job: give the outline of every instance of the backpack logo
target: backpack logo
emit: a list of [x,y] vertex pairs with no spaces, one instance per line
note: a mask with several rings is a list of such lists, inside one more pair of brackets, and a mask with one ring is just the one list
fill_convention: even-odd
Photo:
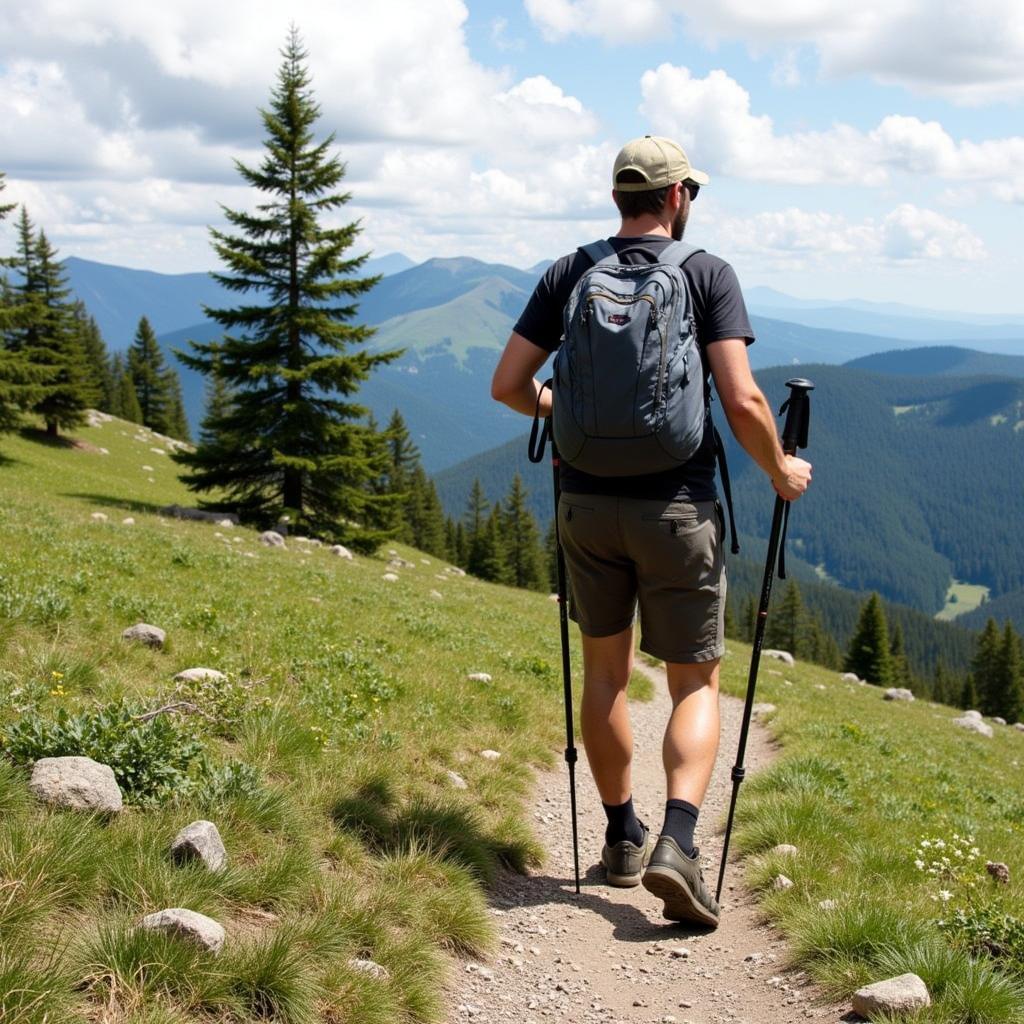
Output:
[[623,326],[629,323],[631,319],[631,317],[625,314],[620,313],[616,314],[612,314],[607,317],[608,322],[619,326]]

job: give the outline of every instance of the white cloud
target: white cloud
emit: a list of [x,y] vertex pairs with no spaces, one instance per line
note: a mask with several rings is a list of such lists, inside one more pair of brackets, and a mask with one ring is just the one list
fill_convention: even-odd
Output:
[[821,183],[883,185],[896,173],[934,177],[945,180],[989,183],[991,193],[1002,200],[1024,188],[1024,135],[977,142],[953,139],[938,122],[897,115],[888,116],[868,133],[840,122],[823,131],[778,133],[771,117],[752,113],[750,94],[723,70],[712,70],[705,78],[695,78],[687,68],[665,63],[641,76],[642,112],[655,130],[679,138],[699,167],[744,179],[802,184]]
[[964,224],[934,211],[903,203],[881,219],[870,218],[857,222],[831,212],[810,212],[795,208],[764,212],[749,218],[722,216],[707,224],[718,246],[741,260],[753,256],[792,268],[838,264],[851,268],[875,266],[881,261],[893,266],[940,261],[971,263],[988,259],[984,242]]
[[977,0],[969,5],[961,0],[873,0],[777,0],[768,6],[761,0],[718,0],[714,3],[685,4],[680,0],[645,0],[624,5],[614,0],[526,0],[526,8],[546,39],[559,39],[572,34],[597,36],[608,43],[655,41],[683,17],[691,31],[711,46],[720,41],[743,41],[756,54],[805,47],[817,55],[823,74],[836,77],[866,74],[884,83],[895,84],[969,105],[1024,97],[1024,6],[1017,0]]

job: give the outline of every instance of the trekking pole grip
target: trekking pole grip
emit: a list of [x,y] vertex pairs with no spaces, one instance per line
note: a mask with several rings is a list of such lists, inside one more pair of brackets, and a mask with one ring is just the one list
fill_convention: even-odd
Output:
[[787,381],[786,385],[790,390],[790,395],[780,410],[780,414],[787,412],[782,437],[782,448],[787,455],[795,455],[798,449],[806,449],[808,442],[810,411],[809,393],[816,386],[809,380],[802,378],[795,378]]

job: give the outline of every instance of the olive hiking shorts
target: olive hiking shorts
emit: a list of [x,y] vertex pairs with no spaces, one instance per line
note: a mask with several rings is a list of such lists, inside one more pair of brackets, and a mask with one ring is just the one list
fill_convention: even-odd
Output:
[[601,637],[615,634],[632,625],[639,602],[642,650],[661,660],[678,663],[706,662],[723,656],[726,577],[722,553],[724,519],[718,501],[684,502],[562,492],[557,510],[559,534],[565,557],[570,587],[570,614],[586,636]]

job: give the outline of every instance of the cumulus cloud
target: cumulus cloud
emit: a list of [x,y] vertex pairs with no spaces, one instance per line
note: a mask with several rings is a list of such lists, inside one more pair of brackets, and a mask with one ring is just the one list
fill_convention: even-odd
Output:
[[919,208],[911,204],[901,204],[880,219],[870,218],[857,222],[831,212],[802,210],[797,208],[764,212],[749,218],[721,217],[713,229],[722,250],[743,257],[755,256],[788,266],[820,266],[841,261],[844,266],[876,265],[881,261],[894,265],[919,264],[937,260],[971,263],[988,259],[984,242],[963,223],[931,210]]
[[816,55],[823,74],[834,77],[868,74],[879,81],[945,97],[964,106],[1018,98],[1024,95],[1024,9],[1018,0],[980,0],[967,6],[960,0],[897,0],[851,3],[846,0],[779,0],[767,6],[762,0],[719,0],[715,3],[686,4],[679,0],[643,0],[624,7],[615,0],[525,0],[529,14],[546,39],[559,39],[572,34],[596,36],[608,43],[655,41],[682,18],[691,32],[712,45],[720,41],[742,41],[756,54],[776,50],[787,54],[804,47]]
[[938,122],[897,115],[886,116],[873,130],[865,132],[841,122],[823,131],[780,133],[769,116],[753,113],[749,92],[722,70],[714,70],[702,78],[694,77],[687,68],[666,63],[644,73],[641,82],[642,100],[641,111],[658,131],[677,137],[692,149],[696,164],[732,176],[755,180],[805,184],[827,183],[881,185],[889,181],[893,173],[932,176],[943,180],[986,182],[997,199],[1019,193],[1024,184],[1024,135],[983,141],[955,140]]

